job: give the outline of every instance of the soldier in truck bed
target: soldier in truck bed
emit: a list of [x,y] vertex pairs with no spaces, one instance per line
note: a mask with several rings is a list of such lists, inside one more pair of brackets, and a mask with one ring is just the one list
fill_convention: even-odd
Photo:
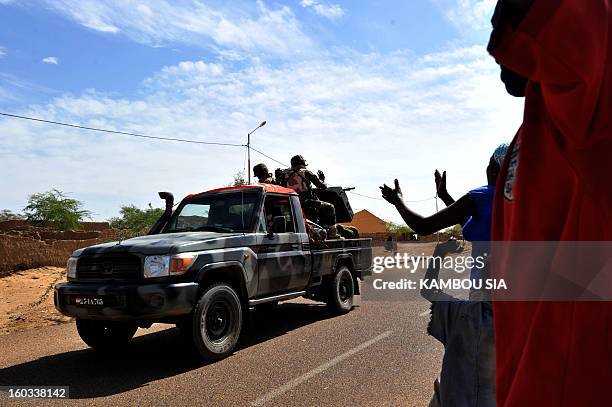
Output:
[[253,167],[253,172],[255,176],[260,184],[274,184],[276,183],[272,175],[269,171],[267,167],[264,163],[259,163]]
[[311,190],[313,185],[320,189],[326,189],[327,187],[325,183],[325,176],[322,171],[318,171],[316,175],[306,168],[308,164],[302,155],[297,155],[291,158],[291,167],[287,173],[287,186],[299,193],[305,192]]
[[328,238],[337,238],[335,207],[331,204],[320,200],[315,193],[313,186],[322,190],[326,190],[325,177],[322,171],[318,171],[317,175],[306,169],[307,165],[306,161],[302,155],[297,155],[291,158],[291,168],[283,171],[283,182],[280,182],[298,193],[306,218],[324,227],[328,232]]

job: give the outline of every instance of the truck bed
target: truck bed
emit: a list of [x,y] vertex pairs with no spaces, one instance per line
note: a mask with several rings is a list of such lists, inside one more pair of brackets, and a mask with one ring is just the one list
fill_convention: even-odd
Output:
[[371,274],[372,256],[371,238],[359,238],[357,239],[337,239],[324,241],[312,247],[313,276],[325,276],[335,273],[338,261],[351,261],[355,272],[356,276],[362,278]]

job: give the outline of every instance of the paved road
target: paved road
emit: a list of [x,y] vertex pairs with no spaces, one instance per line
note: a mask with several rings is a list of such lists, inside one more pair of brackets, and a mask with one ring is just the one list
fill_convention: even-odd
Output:
[[[264,315],[251,311],[247,329],[235,354],[220,362],[209,364],[197,363],[185,349],[177,330],[167,325],[154,325],[151,329],[139,331],[126,353],[104,358],[88,348],[80,340],[72,323],[7,335],[0,337],[0,385],[69,385],[71,399],[64,404],[109,405],[138,405],[275,406],[343,406],[352,405],[375,406],[425,406],[429,399],[434,379],[440,366],[442,347],[424,332],[429,318],[424,313],[429,306],[415,294],[410,301],[371,301],[357,297],[355,310],[345,316],[333,317],[324,306],[302,300],[281,304],[276,311]],[[14,401],[0,398],[0,405],[16,405]]]

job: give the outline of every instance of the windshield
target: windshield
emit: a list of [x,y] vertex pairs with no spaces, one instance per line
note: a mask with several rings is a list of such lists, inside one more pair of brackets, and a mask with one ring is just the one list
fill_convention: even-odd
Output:
[[259,196],[259,191],[234,191],[230,192],[205,194],[184,201],[175,212],[164,231],[166,233],[193,231],[242,232],[246,232],[250,230]]

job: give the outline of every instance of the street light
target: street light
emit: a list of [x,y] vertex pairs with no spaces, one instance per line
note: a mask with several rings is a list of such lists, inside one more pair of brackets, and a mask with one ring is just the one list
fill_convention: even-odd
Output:
[[260,125],[251,131],[247,136],[247,140],[248,160],[248,165],[247,169],[248,175],[248,184],[252,183],[251,182],[251,170],[250,149],[250,136],[257,130],[262,127],[266,125],[267,121],[263,121]]

